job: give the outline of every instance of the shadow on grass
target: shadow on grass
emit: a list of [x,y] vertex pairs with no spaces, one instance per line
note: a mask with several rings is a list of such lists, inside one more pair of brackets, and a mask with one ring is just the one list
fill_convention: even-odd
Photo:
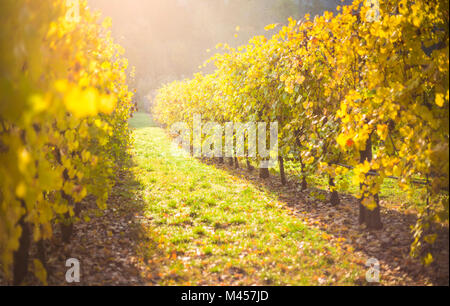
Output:
[[[45,241],[45,259],[44,264],[47,269],[47,285],[58,286],[87,285],[91,286],[104,285],[153,285],[157,283],[158,265],[150,263],[149,258],[158,255],[157,243],[147,235],[146,218],[143,217],[145,204],[141,196],[142,186],[136,178],[133,167],[131,162],[127,165],[116,166],[116,182],[109,196],[106,209],[99,209],[96,204],[95,197],[89,195],[82,203],[83,209],[80,216],[82,221],[75,223],[73,233],[69,243],[62,242],[61,232],[57,223],[53,227],[53,234],[51,239]],[[41,281],[37,279],[33,272],[34,260],[39,258],[37,246],[33,243],[31,249],[28,263],[29,271],[21,285],[42,285]],[[74,258],[79,261],[80,271],[80,281],[71,283],[66,282],[66,273],[68,269],[65,261],[70,258]],[[11,285],[13,280],[8,280],[0,271],[0,285]]]
[[[115,168],[115,183],[109,196],[106,209],[99,209],[96,204],[95,197],[89,195],[82,203],[83,209],[80,217],[82,221],[74,223],[74,231],[70,242],[66,244],[62,242],[59,226],[54,226],[54,233],[51,239],[46,242],[48,284],[57,286],[72,285],[156,285],[160,267],[150,259],[154,257],[162,257],[158,250],[157,244],[148,233],[147,219],[144,212],[146,204],[142,197],[143,188],[136,175],[137,168],[132,157],[128,156],[127,161],[122,164],[117,164]],[[67,283],[65,279],[66,268],[65,263],[68,258],[77,258],[80,263],[80,283]],[[137,114],[138,118],[130,123],[131,128],[143,128],[154,125],[147,115]],[[29,272],[24,284],[33,285],[42,284]],[[29,266],[33,266],[33,259],[37,258],[37,251],[35,245],[31,250]]]
[[448,285],[449,281],[449,239],[449,232],[448,227],[437,224],[432,225],[439,238],[429,251],[437,255],[434,262],[428,267],[423,267],[418,260],[410,258],[409,253],[412,241],[411,226],[415,226],[418,215],[401,212],[385,207],[381,207],[382,221],[384,225],[383,230],[375,231],[367,231],[358,224],[358,199],[350,194],[340,194],[341,204],[337,206],[331,206],[328,201],[315,199],[312,194],[325,196],[327,200],[329,196],[327,191],[312,187],[302,192],[299,180],[290,176],[286,185],[282,185],[278,176],[271,175],[269,179],[260,179],[258,175],[258,169],[249,172],[242,162],[238,169],[225,163],[218,163],[214,160],[208,159],[200,159],[201,161],[251,181],[255,186],[276,196],[279,201],[283,202],[300,216],[319,222],[319,226],[323,231],[332,236],[338,241],[346,240],[341,244],[349,246],[354,250],[361,253],[367,259],[374,257],[380,261],[381,267],[381,277],[385,284],[396,284],[421,285],[427,282],[436,285]]
[[[438,255],[430,266],[426,268],[421,265],[419,261],[410,258],[409,254],[412,236],[410,227],[416,223],[418,217],[414,214],[401,212],[389,207],[382,207],[382,221],[385,227],[379,231],[366,231],[358,225],[358,201],[352,194],[340,194],[341,204],[335,207],[331,206],[327,201],[317,199],[312,194],[328,197],[328,193],[322,189],[310,187],[305,191],[301,191],[300,185],[297,179],[292,177],[288,178],[288,183],[284,186],[280,183],[280,179],[272,173],[270,178],[264,180],[259,178],[257,169],[250,173],[241,162],[241,169],[236,169],[226,164],[219,164],[212,160],[200,159],[204,163],[212,165],[233,175],[245,178],[258,188],[272,194],[277,197],[279,201],[284,203],[301,218],[305,217],[313,223],[317,220],[318,224],[309,224],[318,227],[324,232],[333,237],[335,241],[360,253],[362,259],[377,258],[381,264],[381,277],[384,284],[396,284],[419,285],[427,284],[448,285],[448,228],[436,224],[435,228],[439,235],[439,239],[435,244],[432,251]],[[138,129],[157,126],[151,119],[149,114],[137,113],[129,126]],[[155,255],[147,254],[145,258],[150,258]]]
[[[136,177],[134,170],[135,164],[130,162],[129,169],[125,170],[118,176],[114,190],[110,199],[110,207],[115,208],[120,222],[124,221],[128,223],[129,232],[122,235],[128,237],[124,246],[129,249],[134,258],[132,268],[132,273],[125,275],[125,285],[151,285],[156,284],[156,276],[159,274],[157,265],[153,265],[150,259],[157,254],[158,250],[157,243],[148,234],[147,218],[145,216],[145,210],[146,204],[142,198],[142,193],[144,188]],[[133,279],[133,275],[137,276],[138,282]]]

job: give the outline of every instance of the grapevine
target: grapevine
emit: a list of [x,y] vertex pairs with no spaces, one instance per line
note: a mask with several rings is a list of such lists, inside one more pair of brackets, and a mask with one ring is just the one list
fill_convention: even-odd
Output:
[[[71,226],[82,208],[82,201],[88,196],[94,196],[100,208],[104,208],[114,181],[114,175],[126,158],[131,140],[127,124],[132,108],[132,95],[127,86],[127,61],[122,57],[123,49],[113,41],[109,29],[111,21],[107,19],[101,24],[99,14],[92,13],[87,7],[86,1],[80,1],[80,14],[78,22],[66,18],[68,8],[65,1],[59,0],[34,1],[30,0],[7,0],[0,3],[0,14],[2,21],[0,32],[0,245],[1,265],[6,275],[11,277],[11,267],[14,263],[13,276],[15,284],[19,284],[26,275],[29,245],[32,241],[40,243],[52,237],[55,224],[61,223],[63,238],[70,239]],[[45,283],[46,279],[45,262],[35,260],[34,273]]]
[[[160,89],[153,111],[155,116],[166,127],[178,121],[191,122],[194,114],[201,114],[205,120],[223,123],[230,121],[279,121],[280,171],[284,177],[284,159],[300,162],[303,177],[328,174],[331,196],[330,201],[337,206],[339,200],[335,187],[335,179],[351,170],[352,183],[359,187],[359,221],[370,229],[381,229],[383,225],[380,214],[379,190],[386,177],[397,177],[398,185],[407,192],[420,191],[423,206],[413,233],[414,237],[411,253],[422,257],[425,264],[432,263],[431,247],[436,238],[431,223],[448,221],[449,125],[449,73],[448,0],[433,1],[385,0],[377,1],[377,16],[371,16],[373,8],[362,0],[355,0],[352,5],[337,7],[338,14],[327,12],[312,19],[309,15],[298,21],[292,19],[272,37],[258,36],[251,39],[247,45],[234,48],[227,45],[217,45],[224,50],[209,59],[215,64],[216,72],[206,75],[199,73],[191,79],[170,83]],[[273,29],[277,25],[269,25],[266,30]],[[415,184],[419,178],[424,184]]]

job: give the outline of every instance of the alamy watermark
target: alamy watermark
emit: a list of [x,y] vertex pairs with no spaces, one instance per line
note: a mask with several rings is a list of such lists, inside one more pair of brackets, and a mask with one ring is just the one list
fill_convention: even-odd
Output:
[[365,6],[369,8],[368,9],[366,13],[366,21],[369,22],[375,22],[380,20],[380,5],[379,0],[366,0],[364,3]]
[[72,22],[77,23],[80,21],[80,5],[79,0],[66,0],[67,12],[65,17],[68,22]]
[[192,129],[187,122],[178,122],[172,125],[170,129],[171,133],[176,135],[172,152],[175,155],[182,153],[178,148],[181,147],[185,152],[189,152],[195,157],[219,158],[224,157],[232,158],[239,157],[260,158],[259,168],[265,168],[274,167],[278,158],[278,122],[270,122],[269,129],[266,122],[256,122],[238,123],[228,122],[223,125],[216,122],[208,122],[202,123],[202,117],[198,114],[193,115]]
[[380,281],[380,265],[379,261],[375,258],[369,258],[366,263],[366,267],[368,267],[368,269],[366,272],[366,281],[370,283],[379,283]]
[[78,259],[74,258],[71,258],[66,260],[65,266],[69,268],[66,272],[65,277],[67,283],[79,283],[80,281],[80,263]]

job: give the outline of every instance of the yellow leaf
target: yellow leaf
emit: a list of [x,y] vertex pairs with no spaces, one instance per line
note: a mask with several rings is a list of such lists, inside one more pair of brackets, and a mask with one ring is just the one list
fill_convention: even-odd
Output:
[[103,27],[107,29],[111,27],[112,25],[112,19],[110,17],[106,17],[103,22],[102,25]]
[[35,94],[36,95],[32,95],[29,100],[32,107],[34,111],[39,112],[46,110],[49,105],[49,103],[48,99],[44,99],[41,95]]
[[36,259],[35,258],[33,262],[34,264],[34,272],[36,277],[45,285],[47,285],[47,272],[40,260]]
[[75,117],[80,118],[89,116],[93,116],[97,114],[96,100],[98,99],[98,93],[94,88],[90,88],[82,92],[77,87],[68,93],[66,97],[65,102],[67,108],[69,112],[73,113]]
[[443,106],[445,101],[444,99],[444,95],[441,93],[437,93],[435,99],[435,103],[440,107],[442,107]]
[[396,176],[400,176],[402,172],[400,168],[396,165],[393,167],[393,174]]
[[387,137],[388,130],[388,126],[386,124],[382,124],[377,126],[377,134],[380,138],[381,140],[385,140]]
[[422,259],[423,264],[426,266],[430,265],[434,260],[432,254],[430,253],[426,253],[428,254],[424,257]]
[[377,204],[373,197],[368,197],[363,199],[362,203],[366,208],[370,210],[374,210],[377,206]]
[[25,184],[24,182],[20,182],[17,186],[16,188],[16,192],[15,192],[17,197],[20,198],[24,198],[27,189]]
[[278,24],[271,24],[267,25],[264,29],[267,31],[274,29]]
[[435,241],[437,237],[437,234],[431,234],[429,235],[428,235],[424,237],[424,241],[430,244],[433,244]]
[[114,96],[110,95],[104,95],[99,99],[98,108],[100,111],[101,112],[107,114],[111,114],[114,110],[116,106],[116,100]]

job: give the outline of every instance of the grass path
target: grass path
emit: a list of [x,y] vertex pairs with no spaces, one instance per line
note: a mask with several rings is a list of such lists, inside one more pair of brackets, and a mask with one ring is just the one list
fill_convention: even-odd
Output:
[[140,184],[139,193],[142,198],[145,229],[140,247],[149,276],[162,285],[254,285],[313,285],[322,284],[345,285],[360,284],[365,274],[365,268],[353,256],[350,251],[333,244],[326,233],[305,224],[269,192],[258,188],[250,182],[188,156],[173,156],[171,141],[163,130],[153,125],[147,114],[136,114],[130,123],[134,129],[135,147],[136,178]]

